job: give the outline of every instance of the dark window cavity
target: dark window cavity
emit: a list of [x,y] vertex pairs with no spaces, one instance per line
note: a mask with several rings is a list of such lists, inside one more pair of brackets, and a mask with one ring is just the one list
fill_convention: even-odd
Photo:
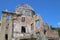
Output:
[[55,40],[53,39],[47,39],[50,40]]
[[1,22],[0,25],[1,27]]
[[44,30],[44,34],[46,34],[46,30]]
[[22,26],[21,29],[21,33],[26,33],[26,28]]
[[5,34],[5,40],[8,40],[8,34]]
[[24,22],[25,22],[25,17],[22,17],[21,21]]

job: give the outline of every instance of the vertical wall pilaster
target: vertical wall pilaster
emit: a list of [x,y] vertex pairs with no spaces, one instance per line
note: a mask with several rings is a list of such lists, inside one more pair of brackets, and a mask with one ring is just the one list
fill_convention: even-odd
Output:
[[2,22],[1,33],[0,40],[5,40],[5,36],[6,24],[6,15],[8,14],[4,13],[2,15]]
[[8,35],[8,40],[12,40],[12,17],[14,16],[10,15],[11,17],[10,21],[9,19],[9,24]]

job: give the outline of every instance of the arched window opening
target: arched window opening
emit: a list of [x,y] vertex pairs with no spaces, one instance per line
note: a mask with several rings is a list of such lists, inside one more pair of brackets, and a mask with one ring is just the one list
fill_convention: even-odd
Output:
[[26,33],[26,28],[22,26],[21,29],[21,33]]
[[40,25],[40,21],[38,20],[36,20],[36,27],[39,27]]
[[25,22],[25,17],[22,17],[21,21],[24,22]]

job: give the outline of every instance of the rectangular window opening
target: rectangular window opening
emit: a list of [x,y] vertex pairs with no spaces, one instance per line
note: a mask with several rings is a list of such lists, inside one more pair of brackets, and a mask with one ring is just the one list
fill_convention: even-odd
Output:
[[23,25],[21,28],[21,33],[26,33],[26,29]]
[[21,21],[24,22],[25,22],[25,17],[22,17]]
[[5,40],[8,40],[8,34],[5,34]]

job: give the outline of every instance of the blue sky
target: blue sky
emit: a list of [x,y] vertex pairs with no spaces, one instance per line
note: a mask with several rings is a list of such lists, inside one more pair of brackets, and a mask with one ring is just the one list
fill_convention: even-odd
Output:
[[2,15],[1,11],[6,9],[12,12],[14,11],[17,5],[22,4],[28,4],[34,9],[36,13],[41,15],[43,19],[44,22],[46,23],[46,22],[50,25],[55,26],[53,27],[60,26],[60,0],[0,0],[0,17]]

